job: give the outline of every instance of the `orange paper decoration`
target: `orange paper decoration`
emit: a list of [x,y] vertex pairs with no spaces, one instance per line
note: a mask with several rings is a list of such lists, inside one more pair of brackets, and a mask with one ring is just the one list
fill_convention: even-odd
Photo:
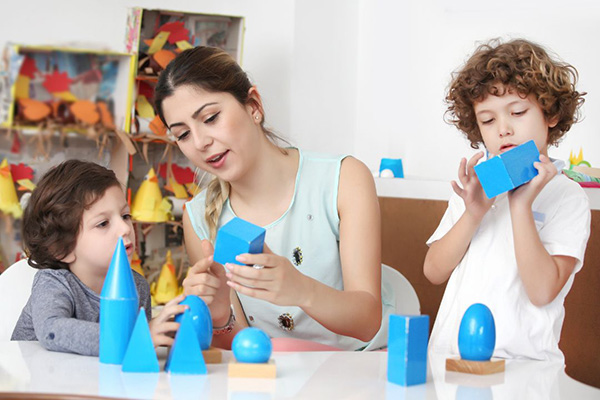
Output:
[[163,49],[162,49],[158,51],[153,55],[155,61],[164,69],[165,69],[170,62],[176,57],[175,53],[171,51]]
[[150,122],[149,126],[153,133],[157,135],[158,136],[165,136],[167,131],[166,127],[163,123],[158,115],[157,114],[151,122]]
[[48,117],[52,111],[50,106],[43,102],[37,100],[24,98],[18,100],[19,104],[22,109],[22,114],[24,118],[30,121],[34,122],[38,122]]
[[86,100],[80,100],[75,102],[70,106],[70,110],[77,119],[85,123],[93,125],[99,122],[100,118],[100,114],[97,109],[96,104],[90,101]]
[[107,104],[103,102],[98,102],[97,105],[100,112],[102,125],[107,128],[110,129],[115,129],[115,126],[113,117],[111,113],[108,108]]

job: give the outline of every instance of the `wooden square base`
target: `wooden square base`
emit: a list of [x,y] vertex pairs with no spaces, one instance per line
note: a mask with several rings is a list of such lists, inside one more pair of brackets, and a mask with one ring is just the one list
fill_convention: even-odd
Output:
[[448,358],[446,361],[446,370],[451,371],[474,374],[481,375],[485,375],[497,373],[505,371],[505,360],[485,361],[474,361],[458,359]]
[[222,362],[222,350],[214,347],[210,347],[209,349],[202,351],[203,357],[206,364],[218,364]]
[[267,363],[242,363],[234,361],[230,361],[228,368],[228,377],[245,378],[267,378],[272,379],[276,378],[276,366],[274,360],[271,360]]

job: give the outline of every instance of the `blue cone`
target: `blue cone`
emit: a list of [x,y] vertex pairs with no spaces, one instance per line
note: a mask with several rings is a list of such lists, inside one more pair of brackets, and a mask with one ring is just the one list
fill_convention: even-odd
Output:
[[100,331],[99,358],[101,363],[114,364],[121,364],[125,354],[136,319],[139,305],[139,299],[130,265],[122,238],[118,242],[109,268],[106,276],[100,298]]

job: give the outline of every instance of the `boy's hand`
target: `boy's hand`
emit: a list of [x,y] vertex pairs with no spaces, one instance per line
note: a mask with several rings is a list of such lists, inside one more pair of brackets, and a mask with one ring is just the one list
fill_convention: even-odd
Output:
[[150,331],[153,343],[155,348],[161,346],[169,346],[173,345],[175,333],[179,327],[179,323],[173,321],[174,316],[183,312],[188,308],[188,306],[178,304],[185,299],[185,295],[179,295],[167,303],[166,304],[158,316],[149,322]]
[[509,192],[508,196],[510,207],[523,207],[530,210],[533,202],[538,195],[550,180],[559,172],[552,162],[547,156],[540,154],[540,162],[535,162],[534,166],[538,171],[538,175],[534,177],[531,181]]
[[229,317],[231,301],[230,298],[230,289],[226,284],[227,279],[225,275],[225,270],[223,266],[213,260],[214,249],[211,243],[207,240],[201,240],[202,252],[205,256],[193,265],[189,270],[187,276],[183,281],[184,293],[187,295],[195,295],[200,297],[209,307],[213,321],[216,327],[221,320],[226,322]]
[[234,264],[227,264],[229,271],[227,284],[236,291],[251,297],[261,299],[280,306],[301,306],[310,292],[309,286],[310,280],[296,269],[287,258],[273,254],[265,243],[263,254],[243,254],[235,258],[242,263],[262,266],[258,269],[254,267]]
[[458,175],[462,188],[458,184],[455,180],[451,182],[452,187],[455,193],[463,199],[466,208],[466,212],[476,219],[481,220],[494,203],[494,199],[488,199],[484,191],[474,170],[474,167],[484,154],[483,152],[477,152],[467,163],[466,158],[462,158],[459,166]]

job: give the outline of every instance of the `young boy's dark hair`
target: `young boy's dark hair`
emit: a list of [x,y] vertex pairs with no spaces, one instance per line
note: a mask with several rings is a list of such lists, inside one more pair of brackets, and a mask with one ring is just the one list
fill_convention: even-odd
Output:
[[28,263],[33,267],[40,269],[69,269],[69,265],[61,260],[73,251],[76,245],[81,226],[84,210],[92,206],[110,188],[114,186],[121,186],[113,171],[93,162],[78,160],[68,160],[54,167],[45,174],[33,192],[24,211],[23,220],[23,245],[28,258]]
[[483,140],[478,127],[473,107],[474,102],[482,101],[489,95],[502,96],[504,89],[513,90],[523,98],[534,94],[547,120],[556,117],[559,122],[549,130],[548,145],[557,145],[564,135],[579,118],[579,108],[584,102],[583,96],[587,93],[579,93],[575,88],[578,77],[577,70],[571,65],[554,60],[542,47],[529,41],[520,39],[502,43],[497,38],[487,43],[479,46],[464,66],[457,72],[453,74],[446,99],[448,106],[445,119],[463,132],[471,143],[472,148],[477,149]]

